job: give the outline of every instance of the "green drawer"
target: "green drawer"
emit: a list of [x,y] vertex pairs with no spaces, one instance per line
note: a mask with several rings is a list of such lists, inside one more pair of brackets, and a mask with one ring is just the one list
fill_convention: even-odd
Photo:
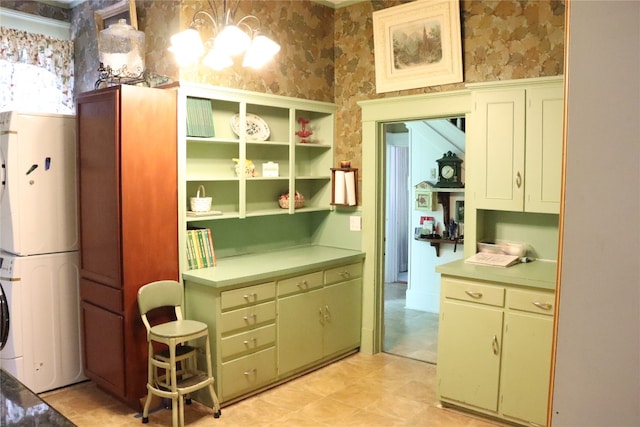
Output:
[[276,316],[276,304],[274,300],[269,302],[255,305],[223,313],[221,316],[221,324],[219,330],[221,334],[224,334],[236,330],[240,330],[254,327],[258,325],[273,322]]
[[329,269],[325,271],[324,283],[327,285],[356,278],[361,277],[362,273],[362,263],[353,263],[355,264],[346,265],[334,268]]
[[222,364],[222,399],[223,401],[258,388],[275,380],[276,376],[276,354],[275,346]]
[[443,298],[453,299],[489,305],[500,307],[504,307],[505,295],[505,289],[502,287],[470,281],[446,277],[442,277],[441,282],[441,290]]
[[270,282],[268,283],[227,291],[221,293],[221,307],[223,311],[229,309],[238,307],[251,305],[263,301],[269,300],[275,298],[275,282]]
[[321,270],[316,272],[302,275],[278,281],[278,296],[282,296],[323,286],[322,278],[323,280],[323,274]]
[[276,327],[274,323],[270,325],[254,329],[249,331],[226,337],[221,340],[221,346],[220,353],[223,360],[229,359],[231,357],[254,351],[274,344],[276,339]]
[[551,316],[554,315],[555,298],[555,294],[551,292],[543,292],[519,290],[510,290],[507,291],[507,306],[511,309],[547,315]]

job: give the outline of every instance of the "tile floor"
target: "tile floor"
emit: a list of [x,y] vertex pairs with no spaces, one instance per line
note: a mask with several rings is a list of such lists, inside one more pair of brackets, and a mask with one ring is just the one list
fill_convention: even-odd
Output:
[[385,284],[384,323],[384,334],[383,351],[390,353],[431,363],[437,363],[438,314],[405,308],[407,284],[401,282]]
[[[335,363],[250,398],[223,408],[221,418],[213,419],[212,410],[196,402],[185,408],[185,424],[192,427],[261,426],[267,427],[274,426],[300,427],[307,426],[398,426],[489,427],[499,425],[483,419],[473,417],[448,409],[439,408],[435,393],[435,365],[384,353],[373,355],[357,353]],[[79,427],[107,426],[112,427],[141,426],[141,416],[101,391],[91,381],[42,394],[44,400],[66,416]],[[171,426],[171,411],[163,409],[150,414],[149,426]]]

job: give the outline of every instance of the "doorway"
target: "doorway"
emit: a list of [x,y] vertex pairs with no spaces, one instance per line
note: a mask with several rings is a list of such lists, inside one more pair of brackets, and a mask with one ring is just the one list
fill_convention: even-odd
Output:
[[[440,226],[444,225],[442,206],[436,205],[428,211],[419,211],[413,202],[414,198],[413,186],[418,182],[426,180],[432,184],[436,184],[436,161],[444,152],[453,151],[464,159],[465,141],[465,117],[452,117],[383,124],[382,130],[385,159],[385,224],[383,334],[382,351],[393,354],[435,364],[437,360],[437,343],[439,312],[439,282],[437,274],[426,273],[433,270],[439,261],[435,252],[423,242],[415,243],[414,238],[414,229],[423,216],[433,217]],[[446,262],[462,256],[458,254],[446,254]]]

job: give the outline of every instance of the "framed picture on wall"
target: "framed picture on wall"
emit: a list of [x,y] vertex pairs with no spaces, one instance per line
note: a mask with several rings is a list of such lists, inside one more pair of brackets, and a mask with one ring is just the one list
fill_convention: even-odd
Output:
[[109,25],[117,23],[119,19],[125,19],[127,23],[136,29],[138,29],[137,22],[137,18],[135,0],[121,0],[107,7],[94,12],[94,18],[96,26],[96,32],[99,40],[99,33],[104,29],[109,27]]
[[417,0],[412,2],[373,12],[376,93],[379,93],[460,82],[463,80],[459,0]]
[[455,201],[455,221],[459,223],[464,223],[464,200],[459,200]]

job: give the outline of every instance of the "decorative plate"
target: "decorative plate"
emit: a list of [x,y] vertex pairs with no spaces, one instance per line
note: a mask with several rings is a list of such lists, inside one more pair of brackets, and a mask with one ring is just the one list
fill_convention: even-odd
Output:
[[[260,117],[254,114],[246,113],[246,138],[249,140],[260,141],[264,141],[268,139],[270,135],[270,130],[266,122]],[[236,135],[240,136],[240,117],[238,113],[231,118],[230,123],[232,129]]]

